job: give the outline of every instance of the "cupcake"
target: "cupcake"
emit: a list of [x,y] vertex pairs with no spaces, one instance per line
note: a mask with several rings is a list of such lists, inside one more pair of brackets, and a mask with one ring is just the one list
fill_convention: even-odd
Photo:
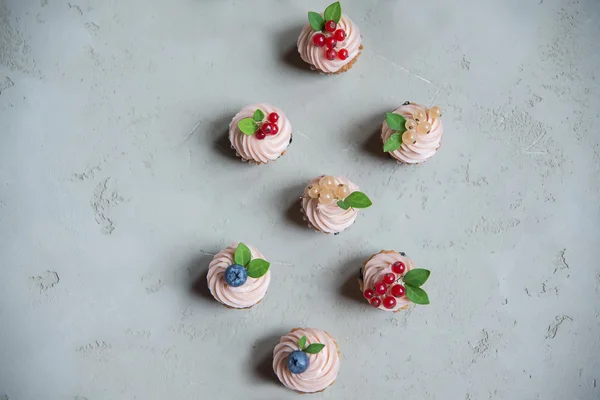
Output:
[[428,109],[415,103],[407,102],[392,112],[386,114],[386,119],[382,126],[383,151],[388,153],[399,162],[415,164],[425,161],[433,156],[439,147],[443,132],[441,117],[441,109],[436,106]]
[[252,164],[265,164],[278,158],[284,154],[292,139],[292,125],[281,109],[265,103],[261,103],[247,106],[235,115],[229,126],[229,137],[232,147],[236,152],[236,156]]
[[313,393],[322,391],[333,384],[338,374],[340,366],[340,352],[334,339],[324,330],[309,328],[295,328],[280,339],[280,343],[275,348],[273,354],[273,368],[278,378],[286,387],[299,393]]
[[411,302],[422,305],[429,304],[428,294],[420,287],[427,281],[430,274],[430,270],[414,268],[414,263],[402,252],[383,250],[366,261],[360,271],[359,282],[360,289],[366,299],[372,306],[381,310],[397,312],[408,307]]
[[320,232],[338,234],[350,226],[355,222],[359,209],[368,207],[373,204],[366,194],[360,192],[358,186],[344,177],[322,176],[311,180],[305,189],[301,200],[303,217],[310,227]]
[[305,25],[297,42],[298,50],[302,59],[312,67],[310,68],[325,74],[337,74],[348,71],[357,60],[363,48],[359,29],[350,18],[342,14],[340,2],[336,2],[327,7],[323,14],[312,12],[308,12],[309,23]]
[[215,255],[209,266],[207,278],[209,289],[214,298],[228,308],[241,309],[250,308],[261,301],[266,294],[270,281],[270,263],[265,260],[263,255],[256,249],[243,243],[238,243],[230,246]]

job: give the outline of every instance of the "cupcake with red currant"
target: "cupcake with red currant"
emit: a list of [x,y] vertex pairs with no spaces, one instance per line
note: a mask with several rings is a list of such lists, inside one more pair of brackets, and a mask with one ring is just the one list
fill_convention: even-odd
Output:
[[270,264],[256,248],[242,243],[236,243],[217,253],[209,265],[207,278],[209,290],[215,299],[228,308],[235,309],[243,309],[250,308],[261,301],[264,297],[270,284]]
[[358,186],[344,177],[338,176],[322,176],[312,179],[305,189],[301,200],[303,217],[310,227],[317,231],[329,234],[332,233],[337,235],[352,225],[356,220],[359,210],[370,207],[372,203],[368,196],[364,193],[359,191]]
[[290,121],[282,110],[274,106],[264,103],[247,106],[235,115],[229,126],[229,137],[232,148],[236,150],[236,155],[244,161],[258,165],[274,161],[284,154],[292,139],[292,127]]
[[325,74],[337,74],[348,71],[355,63],[363,48],[359,29],[351,19],[342,13],[340,2],[335,2],[326,8],[322,14],[312,11],[308,13],[308,22],[303,29],[297,42],[298,50],[302,59],[311,66],[311,68]]
[[428,294],[421,287],[427,280],[430,274],[430,270],[415,268],[414,263],[402,252],[383,250],[366,261],[360,271],[359,282],[360,289],[370,305],[381,310],[397,312],[408,307],[412,303],[423,305],[429,304]]
[[387,114],[382,126],[382,132],[383,150],[399,162],[410,164],[417,164],[425,161],[432,157],[438,151],[443,133],[443,127],[441,119],[442,112],[440,107],[427,108],[421,105],[410,102],[406,102],[392,112]]
[[280,339],[280,343],[275,348],[273,354],[273,368],[278,378],[286,387],[299,393],[312,393],[321,392],[333,384],[337,377],[339,371],[341,354],[333,337],[323,330],[311,328],[295,328]]

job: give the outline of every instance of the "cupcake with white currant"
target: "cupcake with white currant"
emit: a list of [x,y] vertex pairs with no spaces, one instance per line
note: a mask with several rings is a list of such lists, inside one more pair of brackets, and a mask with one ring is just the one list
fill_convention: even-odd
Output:
[[334,339],[325,331],[312,328],[296,328],[282,337],[273,352],[273,368],[280,381],[288,388],[299,393],[313,393],[322,391],[333,384],[338,374],[340,366],[340,352]]
[[338,176],[320,176],[310,181],[305,189],[301,200],[303,217],[310,227],[320,232],[338,234],[352,225],[356,220],[359,210],[370,207],[372,203],[368,196],[364,193],[359,191],[359,187],[355,184],[344,177]]
[[270,283],[270,263],[266,261],[264,255],[255,248],[240,242],[229,246],[215,255],[209,266],[207,278],[209,290],[215,299],[228,308],[239,309],[249,308],[260,302],[264,298]]
[[236,152],[236,156],[249,163],[259,165],[274,161],[284,154],[292,139],[292,127],[290,121],[282,110],[270,104],[260,103],[245,107],[235,115],[229,126],[229,137],[232,147]]
[[388,153],[400,163],[416,164],[427,160],[437,153],[443,133],[443,127],[441,119],[442,111],[438,106],[427,108],[415,103],[407,102],[390,113],[386,113],[386,118],[382,126],[383,151]]
[[348,71],[357,60],[363,48],[359,29],[350,18],[343,14],[340,2],[335,2],[327,7],[323,13],[308,12],[308,23],[304,27],[297,42],[298,50],[302,59],[311,66],[311,68],[326,74],[337,74]]
[[429,299],[427,294],[421,286],[426,282],[430,275],[430,270],[415,268],[413,262],[402,252],[384,250],[368,259],[360,270],[359,285],[364,297],[372,307],[387,311],[396,312],[406,308],[412,303],[422,305],[429,304]]

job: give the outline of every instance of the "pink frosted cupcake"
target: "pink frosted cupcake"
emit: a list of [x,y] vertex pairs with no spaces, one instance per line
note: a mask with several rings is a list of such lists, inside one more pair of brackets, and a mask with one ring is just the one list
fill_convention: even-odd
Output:
[[239,309],[250,308],[261,301],[265,295],[270,283],[270,263],[265,260],[263,255],[256,248],[240,243],[235,243],[215,255],[209,266],[207,279],[209,289],[214,298],[228,308]]
[[426,161],[434,155],[439,147],[443,132],[441,117],[441,109],[436,106],[428,109],[415,103],[406,102],[391,113],[386,113],[386,119],[383,124],[381,137],[384,144],[383,149],[399,162],[414,164]]
[[236,152],[236,156],[249,163],[259,165],[274,161],[285,153],[292,140],[292,127],[290,121],[282,110],[274,106],[264,103],[248,105],[235,115],[229,126],[229,137],[232,147]]
[[372,306],[381,310],[397,312],[408,307],[411,302],[422,305],[429,304],[428,294],[420,287],[426,282],[430,274],[429,270],[415,268],[413,263],[403,252],[384,250],[374,255],[366,261],[360,271],[359,282],[360,289],[367,300]]
[[304,219],[310,227],[320,232],[338,234],[349,227],[355,222],[359,209],[368,207],[372,205],[371,201],[366,194],[360,192],[358,186],[344,177],[320,176],[310,181],[306,187],[301,200]]
[[336,2],[327,7],[323,14],[312,12],[308,13],[309,22],[303,29],[297,42],[298,50],[302,59],[311,66],[311,68],[325,74],[337,74],[348,71],[355,63],[363,48],[359,29],[350,18],[342,14],[340,2]]
[[273,368],[278,378],[286,387],[299,393],[313,393],[322,391],[333,384],[337,377],[340,366],[340,352],[334,339],[324,330],[309,328],[295,328],[280,339],[280,343],[275,348],[273,354]]

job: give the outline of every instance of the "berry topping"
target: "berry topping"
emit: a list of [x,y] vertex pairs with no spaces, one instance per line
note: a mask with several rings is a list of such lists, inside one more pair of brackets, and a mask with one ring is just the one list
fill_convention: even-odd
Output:
[[392,271],[397,274],[404,274],[405,270],[406,272],[406,267],[404,263],[400,261],[399,261],[392,263]]
[[313,44],[319,47],[321,47],[325,45],[325,35],[322,34],[322,33],[318,33],[314,35],[312,41],[313,39]]
[[335,38],[333,37],[329,37],[325,40],[325,44],[327,48],[332,49],[336,47],[337,46],[337,42]]
[[[409,144],[411,145],[416,143],[417,139],[417,132],[410,130],[406,130],[402,135],[402,143]],[[420,125],[416,128],[418,129],[422,126]],[[421,132],[424,133],[428,133],[426,132]]]
[[325,22],[325,29],[327,32],[332,33],[336,30],[336,26],[337,26],[336,22],[332,20],[329,20]]
[[337,56],[337,52],[333,49],[328,49],[326,52],[326,58],[331,61],[335,60]]
[[370,304],[374,307],[377,308],[381,305],[381,299],[379,297],[375,297],[370,300]]
[[275,135],[277,134],[279,129],[277,124],[275,124],[271,123],[272,129],[271,135]]
[[338,199],[344,199],[348,196],[349,196],[351,192],[349,187],[347,185],[343,184],[339,184],[338,187],[335,188],[335,195],[336,195]]
[[384,297],[383,304],[386,309],[392,309],[396,306],[397,302],[395,298],[391,296]]
[[308,369],[309,363],[309,358],[308,354],[301,350],[297,350],[290,353],[287,358],[287,366],[292,374],[300,374],[304,372]]
[[255,134],[256,139],[261,140],[265,139],[266,135],[265,133],[261,131],[257,131]]
[[261,127],[262,132],[267,135],[271,134],[272,130],[272,124],[267,122],[268,123],[263,123]]
[[423,122],[427,120],[427,115],[425,111],[419,108],[413,113],[413,115],[414,119],[418,122]]
[[224,279],[229,286],[236,287],[242,286],[246,282],[247,278],[247,271],[245,267],[241,265],[237,264],[233,264],[226,268],[224,275]]
[[335,197],[333,193],[330,190],[326,189],[322,189],[319,195],[319,203],[323,205],[327,205],[331,204],[335,201]]
[[364,291],[364,296],[366,299],[370,299],[373,298],[374,294],[374,291],[372,289],[368,289]]
[[340,49],[338,53],[338,57],[340,60],[344,60],[348,58],[348,51],[345,49]]
[[374,286],[374,291],[378,294],[382,295],[386,293],[387,291],[387,286],[382,282],[378,283],[377,282]]
[[346,34],[344,30],[342,29],[337,29],[334,34],[334,38],[338,41],[344,41],[346,37]]
[[326,189],[333,190],[336,186],[336,182],[334,177],[330,176],[324,176],[319,180],[319,184],[322,189]]
[[407,119],[405,125],[406,130],[415,130],[417,126],[416,122],[415,121],[411,119]]
[[273,112],[268,115],[268,121],[272,123],[277,123],[279,119],[279,115],[275,112]]
[[405,287],[401,285],[393,285],[391,289],[391,294],[395,297],[399,298],[404,296],[406,292]]
[[388,285],[390,285],[394,283],[396,278],[396,276],[392,273],[386,273],[383,278],[383,282]]
[[434,119],[441,117],[442,113],[442,111],[440,107],[436,106],[434,106],[427,111],[429,118]]
[[318,198],[320,193],[320,187],[317,185],[312,186],[311,184],[308,189],[308,194],[310,198]]

